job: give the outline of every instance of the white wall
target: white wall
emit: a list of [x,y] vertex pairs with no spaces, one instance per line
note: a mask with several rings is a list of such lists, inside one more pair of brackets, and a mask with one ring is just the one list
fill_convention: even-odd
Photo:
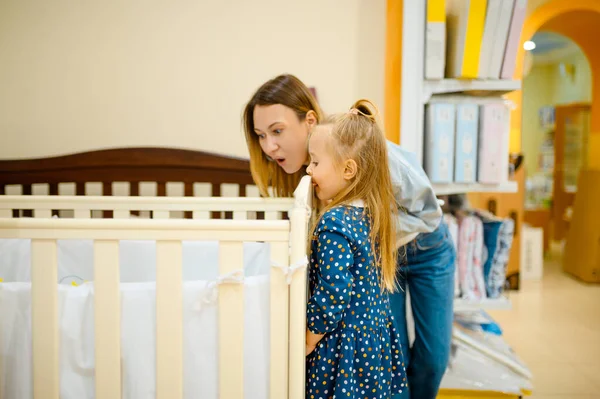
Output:
[[281,73],[293,73],[308,84],[317,87],[319,98],[326,111],[346,110],[358,97],[371,97],[383,110],[386,1],[382,0],[307,0],[296,2],[276,0],[165,1],[147,0],[73,2],[60,0],[36,1],[5,1],[0,2],[0,159],[40,157],[111,147],[138,146],[162,146],[192,148],[246,157],[247,152],[241,129],[241,110],[253,91],[266,80]]

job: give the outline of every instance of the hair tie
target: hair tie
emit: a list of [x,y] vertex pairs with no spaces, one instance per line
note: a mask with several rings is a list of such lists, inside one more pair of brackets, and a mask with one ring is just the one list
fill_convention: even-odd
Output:
[[356,108],[352,108],[347,112],[350,114],[358,115],[359,114],[359,110]]

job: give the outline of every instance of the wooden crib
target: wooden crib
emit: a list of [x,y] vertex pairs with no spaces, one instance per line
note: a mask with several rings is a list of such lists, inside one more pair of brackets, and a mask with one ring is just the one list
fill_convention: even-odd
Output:
[[[0,161],[0,189],[4,192],[6,185],[22,184],[22,195],[0,195],[0,238],[31,238],[32,341],[34,398],[59,398],[59,343],[57,313],[57,240],[86,238],[94,241],[95,343],[95,376],[96,398],[121,398],[121,361],[119,281],[119,240],[156,240],[157,261],[156,268],[156,398],[170,399],[183,398],[182,374],[182,240],[219,240],[219,275],[233,273],[242,262],[244,241],[270,242],[271,259],[281,267],[272,267],[270,278],[270,313],[278,316],[270,321],[270,398],[304,398],[307,228],[312,206],[312,188],[309,177],[304,177],[296,191],[294,199],[243,198],[252,182],[246,161],[190,151],[153,149],[126,149],[91,153],[38,161]],[[241,284],[223,284],[218,287],[219,375],[219,398],[243,398],[243,338],[244,290]],[[137,197],[137,183],[147,180],[157,181],[158,197]],[[167,181],[183,181],[186,197],[164,197]],[[110,196],[112,184],[117,179],[131,183],[131,196]],[[212,184],[212,197],[192,197],[193,183],[208,182]],[[101,181],[104,196],[84,196],[85,182]],[[218,197],[222,183],[238,184],[240,197]],[[77,196],[58,195],[58,183],[75,182]],[[32,184],[49,183],[49,195],[32,195]],[[71,211],[70,218],[57,217],[61,211]],[[149,212],[149,219],[140,219],[139,212]],[[175,213],[183,215],[183,219],[169,218]],[[161,152],[171,154],[168,158],[160,157]]]

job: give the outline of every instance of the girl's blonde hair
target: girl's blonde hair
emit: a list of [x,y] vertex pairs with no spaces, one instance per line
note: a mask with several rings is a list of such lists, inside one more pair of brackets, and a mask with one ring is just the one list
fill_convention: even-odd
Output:
[[329,147],[335,158],[340,164],[348,159],[353,159],[357,165],[357,171],[349,186],[335,197],[321,210],[321,215],[331,208],[359,199],[364,200],[371,227],[370,236],[375,261],[381,272],[381,287],[390,292],[396,291],[396,268],[397,260],[396,231],[397,209],[390,176],[388,160],[386,138],[376,119],[377,109],[369,100],[361,99],[354,103],[349,112],[328,116],[319,126],[330,125],[333,144]]
[[280,104],[292,109],[300,121],[304,120],[309,111],[315,111],[317,123],[322,120],[322,112],[316,100],[306,85],[296,77],[287,73],[276,77],[264,83],[254,94],[245,107],[243,114],[243,124],[250,157],[250,165],[251,173],[261,195],[265,197],[270,197],[268,190],[269,186],[273,186],[273,192],[276,197],[291,197],[301,178],[305,173],[303,168],[293,174],[288,174],[276,163],[268,159],[260,147],[259,139],[254,130],[254,108],[258,105],[262,106]]

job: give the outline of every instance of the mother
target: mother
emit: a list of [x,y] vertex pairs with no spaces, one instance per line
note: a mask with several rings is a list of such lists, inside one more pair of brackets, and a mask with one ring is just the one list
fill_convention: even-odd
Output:
[[[415,326],[415,341],[411,350],[405,350],[410,393],[402,397],[420,399],[435,399],[449,358],[453,310],[454,271],[455,253],[446,225],[443,221],[442,212],[427,176],[413,155],[388,141],[389,166],[399,208],[398,245],[407,247],[398,261],[398,277],[402,290],[391,296],[391,307],[405,348],[409,348],[406,324],[406,287],[409,287]],[[281,75],[261,85],[244,108],[243,119],[246,140],[250,155],[250,164],[253,178],[262,195],[269,196],[268,188],[272,186],[275,196],[291,197],[300,178],[304,175],[308,160],[307,142],[310,130],[324,117],[319,106],[307,87],[293,75]]]

